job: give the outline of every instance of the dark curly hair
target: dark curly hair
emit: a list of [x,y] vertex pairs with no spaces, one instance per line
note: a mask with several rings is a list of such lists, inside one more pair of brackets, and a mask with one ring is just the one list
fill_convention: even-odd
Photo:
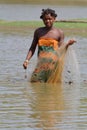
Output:
[[47,15],[50,14],[52,14],[50,15],[56,18],[57,16],[58,15],[54,12],[56,11],[48,8],[46,9],[42,9],[42,13],[41,14],[40,19],[44,19],[43,18],[47,13]]

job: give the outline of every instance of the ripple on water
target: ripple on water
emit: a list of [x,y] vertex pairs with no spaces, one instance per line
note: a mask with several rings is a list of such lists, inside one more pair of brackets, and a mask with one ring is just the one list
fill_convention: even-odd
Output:
[[[78,84],[70,84],[70,85],[67,83],[63,85],[55,84],[57,85],[47,84],[31,84],[27,81],[29,76],[31,72],[34,67],[32,63],[35,63],[36,55],[33,58],[30,63],[30,65],[26,73],[27,73],[27,79],[25,79],[25,72],[23,69],[22,65],[29,47],[30,45],[31,40],[32,39],[27,36],[9,35],[0,34],[0,64],[1,62],[0,71],[0,129],[3,130],[32,130],[36,129],[41,130],[45,129],[54,130],[59,130],[57,129],[66,130],[85,130],[87,125],[86,121],[87,117],[87,110],[86,112],[87,104],[86,100],[87,98],[87,90],[86,88],[87,84],[82,82]],[[87,63],[85,59],[86,59],[87,49],[87,39],[86,39],[81,40],[78,36],[78,44],[74,45],[77,53],[77,58],[79,63],[81,76],[81,81],[87,79],[86,65]],[[84,67],[84,72],[83,69],[83,65]]]

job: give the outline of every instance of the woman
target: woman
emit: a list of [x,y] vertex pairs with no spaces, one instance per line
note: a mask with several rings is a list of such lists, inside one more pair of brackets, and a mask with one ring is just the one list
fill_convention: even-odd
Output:
[[[76,41],[72,39],[67,42],[69,43],[64,44],[64,35],[63,31],[54,27],[53,24],[55,22],[57,15],[54,10],[47,8],[49,9],[43,9],[40,18],[42,19],[45,26],[46,27],[41,27],[35,30],[33,40],[30,48],[27,55],[26,59],[23,64],[24,69],[26,69],[28,65],[29,61],[33,55],[35,51],[37,44],[38,46],[38,62],[36,67],[33,73],[32,72],[31,80],[29,81],[34,82],[49,82],[53,83],[62,81],[61,80],[61,78],[63,67],[63,60],[60,59],[64,59],[64,57],[63,52],[67,52],[66,51],[69,45],[71,45]],[[63,49],[60,49],[61,48]]]

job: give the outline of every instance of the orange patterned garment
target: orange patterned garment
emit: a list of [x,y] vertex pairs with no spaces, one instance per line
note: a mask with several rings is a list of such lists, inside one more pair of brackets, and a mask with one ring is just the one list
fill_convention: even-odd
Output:
[[[41,82],[50,83],[48,82],[52,83],[61,82],[61,76],[63,67],[61,66],[63,65],[63,62],[61,62],[61,56],[60,56],[62,53],[61,54],[59,53],[58,42],[57,40],[49,38],[40,38],[38,42],[38,62],[34,71],[32,74],[31,78],[31,82]],[[61,63],[62,63],[61,65],[60,63]]]

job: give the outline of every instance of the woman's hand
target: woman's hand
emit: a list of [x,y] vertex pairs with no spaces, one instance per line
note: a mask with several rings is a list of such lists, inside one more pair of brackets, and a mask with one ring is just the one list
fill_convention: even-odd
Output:
[[23,64],[24,69],[28,69],[27,68],[29,61],[27,60],[25,60]]
[[67,44],[67,46],[74,44],[76,41],[77,40],[71,39],[70,39]]
[[76,42],[76,40],[72,39],[70,39],[66,45],[66,48],[68,48],[68,47]]

